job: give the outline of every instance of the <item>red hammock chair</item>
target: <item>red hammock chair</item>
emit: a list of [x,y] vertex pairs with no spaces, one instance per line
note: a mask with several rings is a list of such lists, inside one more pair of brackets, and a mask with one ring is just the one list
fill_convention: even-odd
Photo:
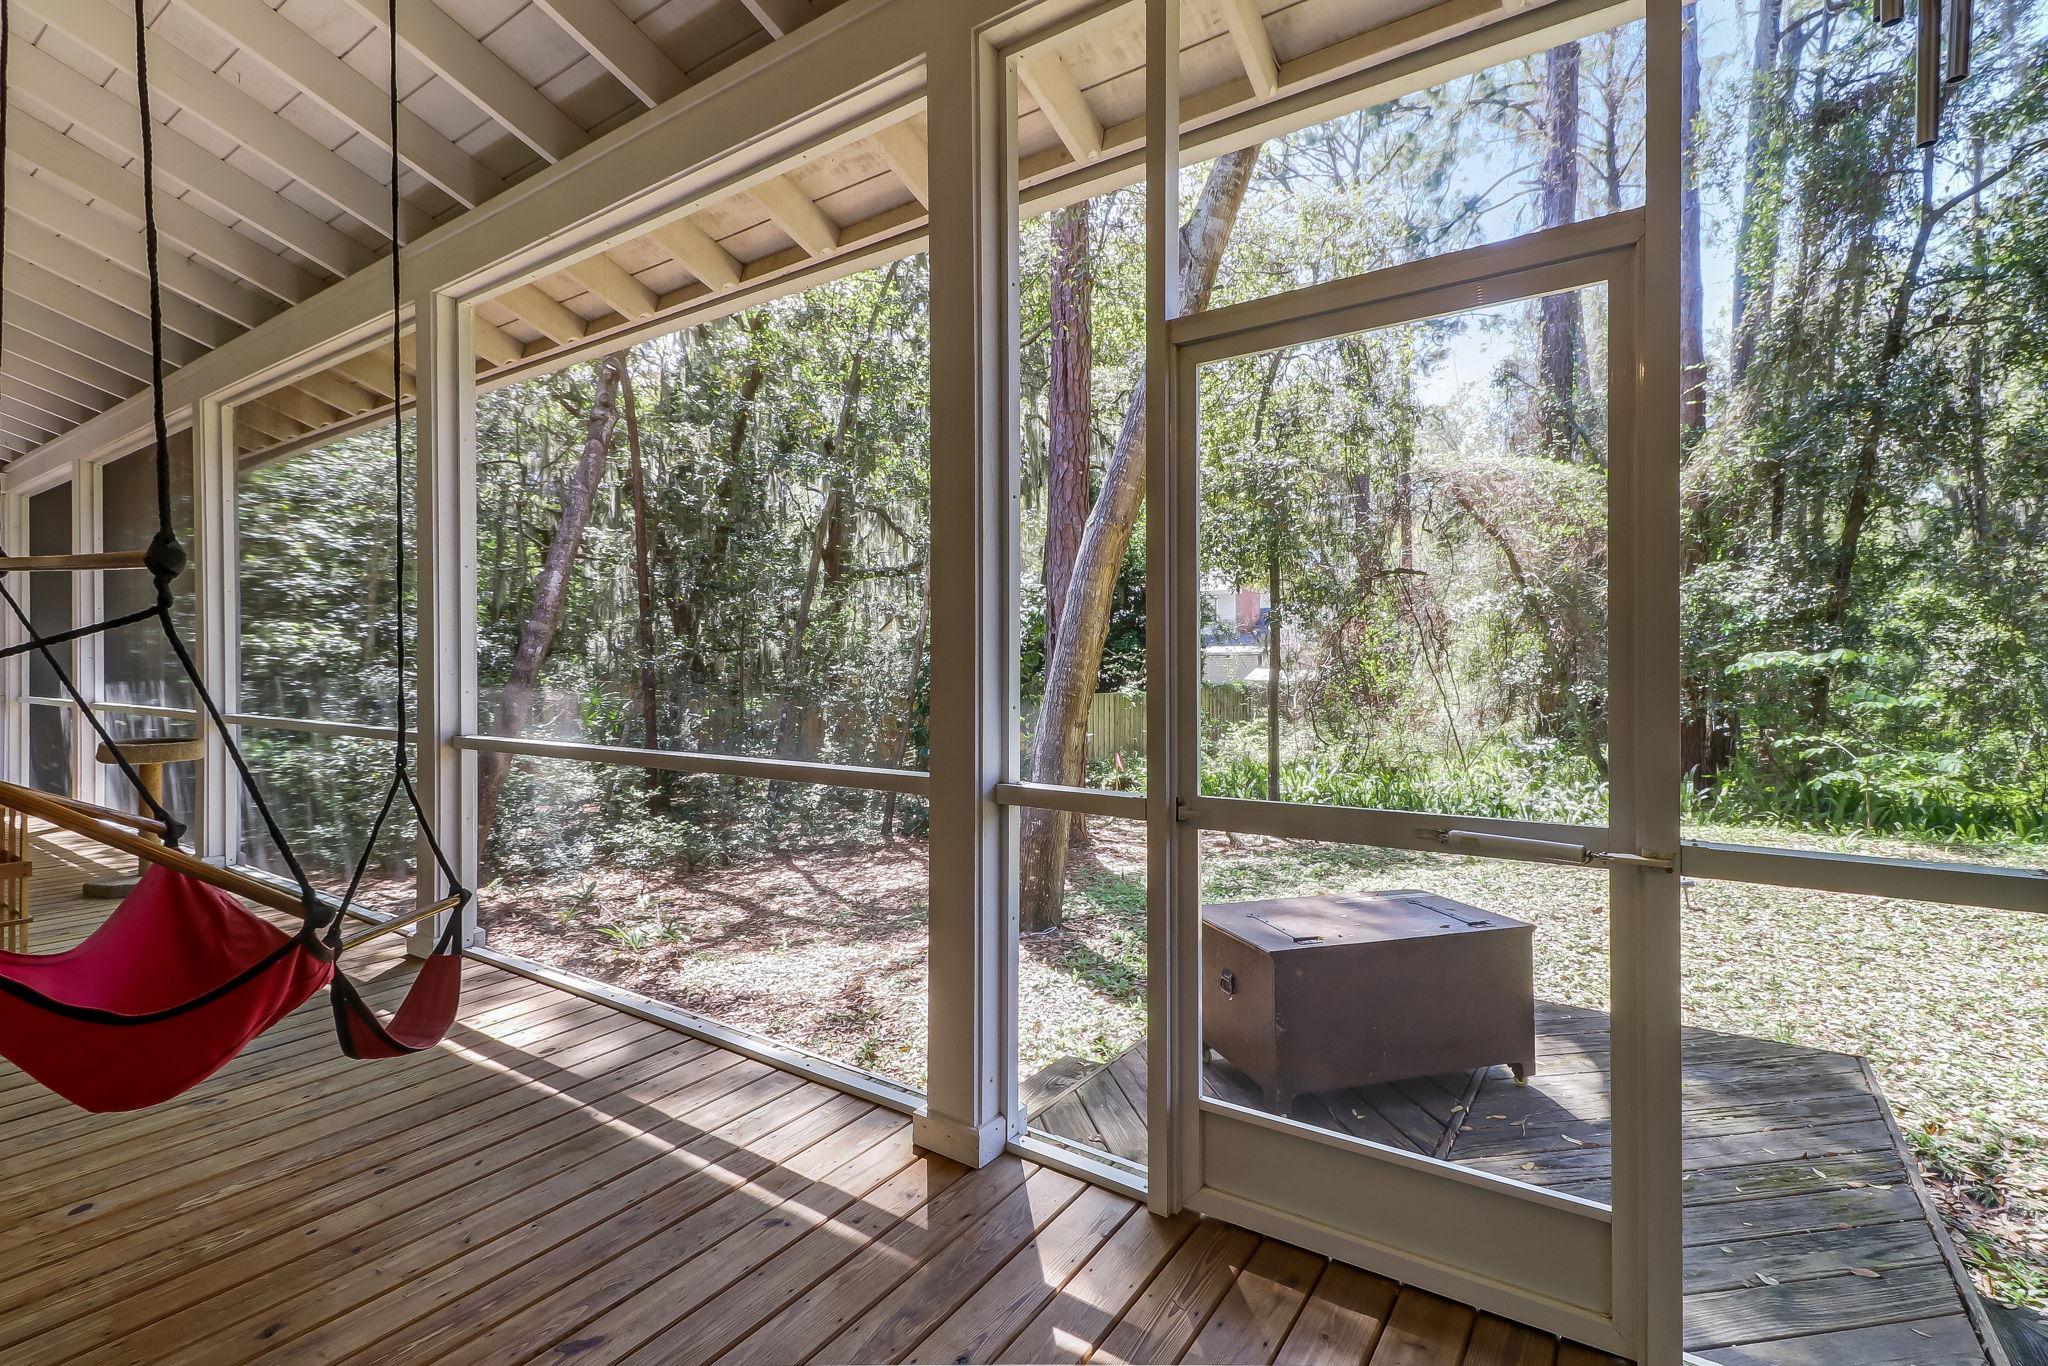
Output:
[[307,934],[288,934],[218,889],[161,865],[153,867],[83,944],[50,954],[0,953],[0,1051],[36,1080],[83,1109],[100,1112],[140,1109],[170,1099],[208,1078],[272,1024],[303,1003],[334,976],[334,959]]
[[[37,650],[148,809],[141,817],[0,782],[0,806],[44,820],[141,858],[152,865],[111,916],[81,945],[54,954],[0,953],[0,1053],[62,1097],[93,1112],[137,1109],[169,1100],[214,1074],[259,1034],[328,985],[341,1049],[352,1058],[387,1058],[431,1048],[445,1035],[459,1007],[461,910],[470,898],[432,829],[406,765],[404,538],[395,537],[395,669],[401,683],[394,701],[393,772],[339,907],[323,902],[290,847],[176,626],[169,587],[187,563],[175,532],[166,415],[145,6],[134,0],[135,52],[142,150],[143,230],[150,304],[158,530],[147,551],[0,558],[0,571],[149,571],[155,600],[147,610],[43,636],[3,580],[0,595],[27,642],[0,650],[0,658]],[[156,620],[265,829],[298,884],[296,893],[202,861],[178,847],[184,827],[168,813],[77,688],[54,646],[149,619]],[[340,952],[370,935],[344,941],[339,931],[382,830],[403,796],[453,897],[377,926],[372,935],[454,910],[392,1022],[381,1021],[335,962]],[[401,392],[398,147],[391,139],[391,194],[393,393]],[[392,128],[398,124],[395,0],[387,17]],[[403,427],[393,421],[394,506],[403,507],[405,461]],[[289,933],[242,906],[237,896],[302,918],[300,929]],[[7,78],[12,4],[0,0],[0,85]],[[5,185],[0,183],[0,266],[5,263]],[[6,148],[6,101],[0,99],[0,152]]]
[[[84,943],[50,954],[0,953],[0,1054],[80,1108],[103,1112],[143,1108],[170,1099],[211,1076],[259,1035],[325,985],[330,988],[338,1041],[351,1059],[391,1058],[433,1047],[444,1037],[459,1008],[461,963],[453,926],[421,969],[394,1017],[386,1025],[335,963],[339,950],[461,905],[460,894],[344,942],[337,933],[341,912],[317,904],[313,916],[295,893],[113,827],[112,821],[150,829],[156,822],[0,782],[0,805],[94,838],[152,863],[138,884]],[[306,919],[300,930],[290,933],[244,907],[230,891]]]

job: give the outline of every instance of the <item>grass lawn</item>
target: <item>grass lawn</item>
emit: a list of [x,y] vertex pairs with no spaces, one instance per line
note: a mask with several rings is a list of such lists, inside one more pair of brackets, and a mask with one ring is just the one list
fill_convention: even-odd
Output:
[[[1738,884],[1701,882],[1688,888],[1684,938],[1687,1024],[1870,1057],[1985,1289],[2006,1302],[2048,1305],[2048,917]],[[899,842],[793,850],[724,869],[680,875],[621,870],[571,874],[487,890],[484,917],[492,946],[645,993],[916,1086],[924,1084],[926,899],[924,845]],[[1205,836],[1207,900],[1418,887],[1537,924],[1537,995],[1594,1009],[1607,1007],[1605,881],[1597,872],[1455,856],[1217,835]],[[1145,879],[1142,827],[1100,820],[1071,861],[1066,925],[1025,941],[1020,959],[1020,1074],[1070,1055],[1105,1061],[1144,1037]],[[2015,858],[1892,840],[1801,838],[1822,848],[1959,862],[2013,862]],[[1690,833],[1731,843],[1785,843],[1782,833],[1730,827]]]

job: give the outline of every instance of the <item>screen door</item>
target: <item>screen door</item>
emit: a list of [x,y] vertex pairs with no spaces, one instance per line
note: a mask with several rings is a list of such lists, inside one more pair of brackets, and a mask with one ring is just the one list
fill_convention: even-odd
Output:
[[1640,1301],[1644,1200],[1639,1157],[1661,1128],[1649,1028],[1675,997],[1675,962],[1657,948],[1677,904],[1671,847],[1646,849],[1644,811],[1676,817],[1675,768],[1645,722],[1660,716],[1676,573],[1644,539],[1675,541],[1675,478],[1638,468],[1634,216],[1625,215],[1175,321],[1172,466],[1155,513],[1170,527],[1152,567],[1171,701],[1164,707],[1167,808],[1155,814],[1171,937],[1162,950],[1173,1019],[1154,1029],[1153,1075],[1165,1076],[1152,1176],[1182,1202],[1611,1349],[1635,1337],[1614,1306]]

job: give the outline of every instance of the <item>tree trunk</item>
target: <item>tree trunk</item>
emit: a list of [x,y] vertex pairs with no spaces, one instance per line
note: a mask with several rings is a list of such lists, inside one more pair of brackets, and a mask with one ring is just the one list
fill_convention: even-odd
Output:
[[1092,277],[1089,250],[1090,215],[1086,200],[1052,214],[1053,257],[1050,284],[1050,349],[1047,394],[1049,432],[1046,459],[1044,571],[1045,605],[1044,659],[1050,660],[1091,502],[1092,388]]
[[[636,393],[629,372],[624,372],[621,385],[630,464],[630,490],[634,528],[636,612],[636,641],[638,657],[638,688],[644,748],[660,748],[656,662],[655,609],[651,578],[649,522],[642,445],[639,430]],[[660,771],[648,769],[644,776],[644,785],[652,794],[661,791]]]
[[[1144,493],[1147,376],[1141,375],[1085,527],[1062,617],[1064,625],[1047,667],[1044,698],[1033,742],[1031,771],[1035,781],[1077,786],[1085,780],[1086,723],[1100,669],[1114,591]],[[1183,314],[1204,309],[1259,152],[1256,146],[1227,154],[1215,162],[1190,219],[1181,229],[1182,259],[1178,291]],[[1048,929],[1060,923],[1070,814],[1027,807],[1021,821],[1019,882],[1022,923],[1027,931]]]
[[[1546,55],[1546,92],[1543,155],[1540,174],[1540,227],[1550,228],[1569,224],[1577,215],[1581,46],[1576,41],[1553,49]],[[1545,295],[1540,302],[1541,325],[1539,349],[1541,428],[1544,450],[1553,459],[1575,463],[1578,454],[1577,361],[1583,322],[1583,304],[1577,290]]]
[[[566,604],[573,568],[597,490],[602,481],[608,448],[618,417],[617,393],[624,368],[624,354],[615,352],[600,362],[599,380],[589,408],[583,451],[563,491],[560,517],[536,584],[533,603],[520,634],[498,710],[493,733],[515,736],[524,730],[531,715],[536,688]],[[479,765],[478,846],[488,843],[509,767],[509,755],[483,755]]]
[[1681,425],[1689,434],[1703,431],[1707,425],[1707,367],[1704,346],[1698,135],[1700,112],[1700,68],[1697,5],[1688,3],[1681,10],[1681,72],[1680,313]]
[[[916,718],[918,695],[918,682],[922,674],[930,619],[931,578],[928,566],[923,578],[923,590],[918,621],[913,637],[910,667],[904,695],[904,706],[894,767],[902,768],[907,759]],[[885,840],[896,835],[896,818],[900,795],[892,790],[885,795],[880,832]]]
[[[1919,227],[1893,296],[1880,346],[1870,369],[1870,405],[1858,441],[1823,616],[1825,631],[1820,646],[1830,649],[1846,621],[1853,596],[1854,571],[1873,504],[1881,453],[1892,413],[1888,391],[1907,341],[1913,305],[1932,234],[1942,215],[1931,203],[1933,149],[1925,153],[1923,204]],[[1829,724],[1831,675],[1825,668],[1815,678],[1811,695],[1814,727],[1819,730]]]
[[1738,392],[1754,358],[1757,330],[1768,323],[1774,299],[1781,196],[1769,160],[1771,148],[1781,142],[1778,132],[1783,94],[1789,87],[1780,77],[1778,68],[1782,39],[1782,0],[1759,0],[1752,54],[1751,87],[1747,104],[1747,127],[1731,323],[1734,345],[1729,383]]

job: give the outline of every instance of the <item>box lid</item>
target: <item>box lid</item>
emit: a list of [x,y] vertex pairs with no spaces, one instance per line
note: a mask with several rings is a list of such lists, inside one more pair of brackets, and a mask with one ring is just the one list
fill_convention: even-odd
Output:
[[1532,928],[1531,924],[1416,889],[1368,893],[1324,895],[1205,906],[1204,923],[1266,953],[1277,953],[1328,946]]

